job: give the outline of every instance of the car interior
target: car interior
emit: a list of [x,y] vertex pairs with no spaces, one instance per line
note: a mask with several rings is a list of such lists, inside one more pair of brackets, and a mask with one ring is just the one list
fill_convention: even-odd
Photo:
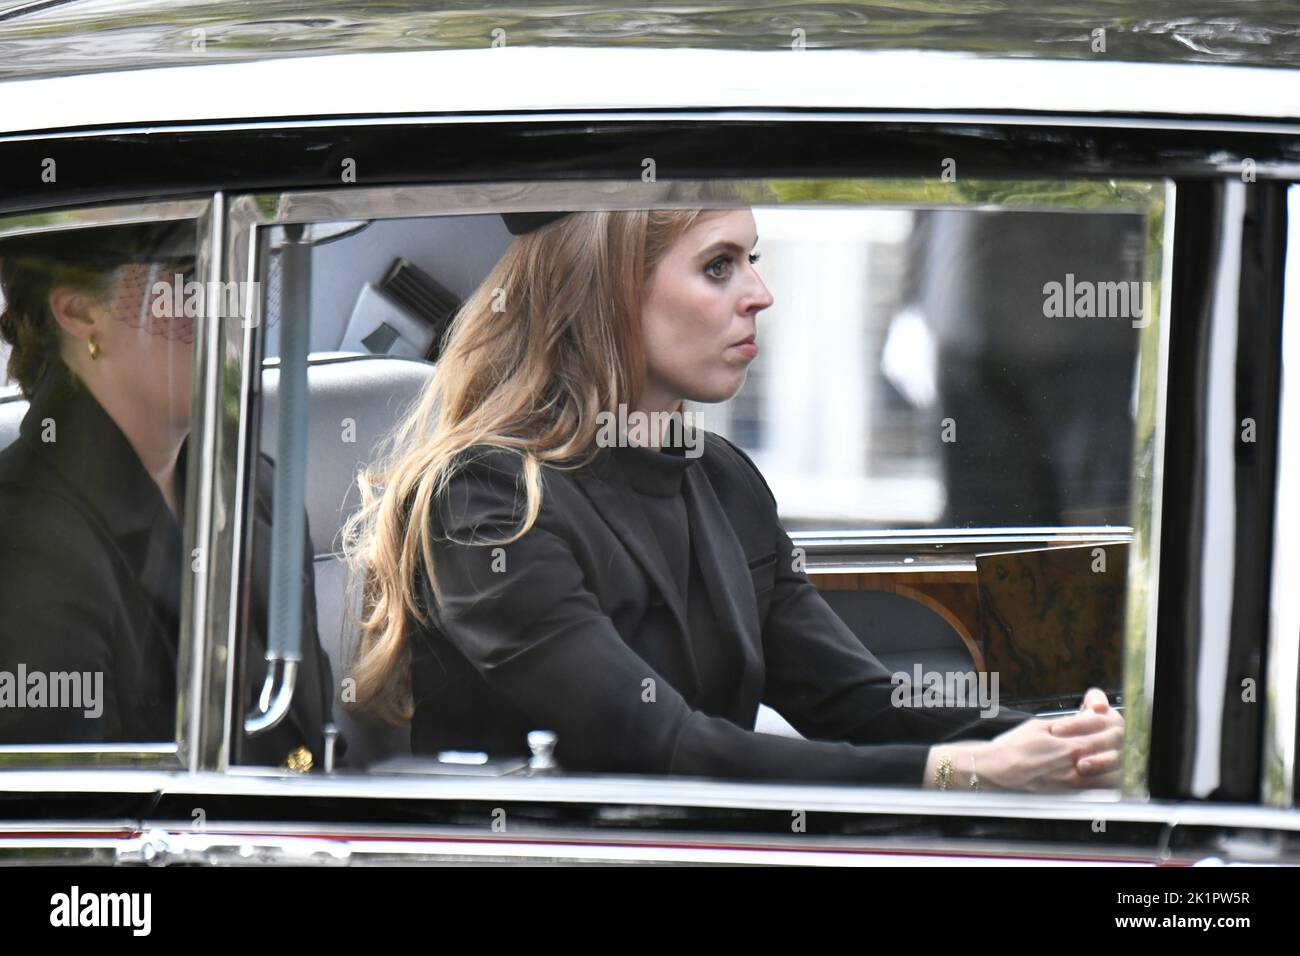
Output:
[[[310,242],[311,351],[307,361],[308,421],[306,499],[315,558],[319,632],[336,674],[346,674],[357,631],[344,612],[345,568],[339,550],[339,531],[359,502],[354,477],[358,468],[378,453],[384,437],[418,394],[435,366],[437,340],[462,299],[469,294],[504,251],[511,238],[498,216],[451,216],[325,225]],[[911,574],[904,552],[879,554],[848,553],[814,557],[808,571],[830,606],[893,673],[986,671],[985,653],[995,650],[980,610],[999,596],[1013,613],[1022,603],[1005,581],[1021,582],[1050,573],[1023,555],[1016,569],[986,567],[991,556],[943,555],[943,544],[927,559],[940,569],[928,578]],[[1119,624],[1123,610],[1123,564],[1117,557],[1110,602],[1092,624],[1106,653],[1091,654],[1088,674],[1056,663],[1054,680],[1042,680],[1040,662],[1025,662],[1017,706],[1050,714],[1071,708],[1089,684],[1105,685],[1119,702]],[[336,702],[335,721],[349,742],[348,765],[376,768],[409,756],[409,732],[348,712]],[[273,457],[278,423],[279,259],[273,242],[265,269],[267,277],[261,436],[262,450]],[[754,730],[800,736],[775,710],[762,706]],[[1061,547],[1056,562],[1074,566],[1051,572],[1061,582],[1079,571],[1075,548]],[[1091,540],[1124,549],[1127,529],[1118,527]],[[1039,547],[1032,539],[991,546],[998,553]],[[352,438],[340,443],[339,430],[352,428]],[[1019,655],[1013,652],[998,664],[1008,668]],[[1075,577],[1073,584],[1095,585]]]
[[[339,539],[342,526],[360,502],[354,476],[380,452],[386,436],[418,396],[436,365],[438,340],[457,308],[503,253],[511,237],[498,215],[471,215],[312,224],[304,233],[309,255],[310,348],[307,360],[306,511],[313,550],[318,629],[337,680],[348,672],[358,633],[347,612],[348,581]],[[994,545],[981,557],[939,543],[919,552],[931,573],[915,574],[916,549],[821,549],[811,556],[808,572],[830,606],[893,673],[986,671],[998,648],[988,609],[1007,582],[1048,573],[1042,568],[1009,570],[1006,554],[1042,545],[1031,536]],[[1100,684],[1119,697],[1119,621],[1123,611],[1122,564],[1116,577],[1118,593],[1096,627],[1108,651],[1106,666],[1085,674],[1067,669],[1056,681],[1034,681],[1030,665],[1016,705],[1049,713],[1073,706],[1088,684]],[[263,264],[262,371],[258,403],[260,449],[274,459],[279,431],[280,385],[280,299],[284,282],[280,250],[272,240]],[[334,721],[348,742],[346,766],[361,768],[400,762],[410,754],[409,730],[348,712],[336,694]],[[0,396],[0,448],[15,439],[27,403],[16,393]],[[754,730],[799,736],[778,712],[763,706]],[[734,399],[727,430],[744,445],[743,394]],[[1101,541],[1124,548],[1127,528],[1116,527],[1107,535],[1073,543],[1076,548]],[[1014,648],[996,666],[1010,670],[1018,657]],[[988,562],[1002,554],[996,570]],[[1013,611],[1018,599],[1005,596]]]

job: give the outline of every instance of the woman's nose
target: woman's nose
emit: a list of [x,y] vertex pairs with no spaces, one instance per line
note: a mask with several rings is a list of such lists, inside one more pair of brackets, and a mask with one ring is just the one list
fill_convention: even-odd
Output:
[[748,293],[745,311],[760,311],[769,307],[773,304],[774,298],[760,277],[754,271],[753,276],[753,286]]

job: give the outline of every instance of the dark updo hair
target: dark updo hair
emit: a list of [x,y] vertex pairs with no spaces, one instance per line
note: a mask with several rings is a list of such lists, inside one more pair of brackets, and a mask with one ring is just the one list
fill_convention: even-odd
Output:
[[0,259],[0,292],[5,303],[0,315],[0,337],[12,347],[7,366],[7,378],[17,383],[25,398],[30,398],[53,362],[60,360],[61,338],[59,326],[49,308],[49,295],[55,287],[68,286],[105,300],[113,288],[113,269],[58,261],[41,257],[18,255]]

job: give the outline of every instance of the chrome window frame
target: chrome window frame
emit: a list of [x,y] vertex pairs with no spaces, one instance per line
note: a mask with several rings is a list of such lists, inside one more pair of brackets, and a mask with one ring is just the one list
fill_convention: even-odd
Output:
[[1297,728],[1300,723],[1300,599],[1296,592],[1296,582],[1300,576],[1300,501],[1295,500],[1296,489],[1300,489],[1300,182],[1287,189],[1288,224],[1282,323],[1278,417],[1278,453],[1274,503],[1274,519],[1264,697],[1264,732],[1260,795],[1262,804],[1277,807],[1295,807]]
[[[699,844],[700,833],[760,850],[779,840],[791,851],[839,845],[860,852],[920,850],[931,856],[979,854],[1117,862],[1273,861],[1283,852],[1286,835],[1300,832],[1300,814],[1254,804],[1187,801],[1138,803],[1095,791],[1075,797],[1007,792],[920,791],[897,787],[756,783],[663,777],[648,801],[644,778],[630,776],[440,777],[436,782],[412,777],[251,776],[242,768],[232,773],[62,770],[8,773],[4,783],[9,794],[69,793],[92,799],[106,795],[165,800],[171,811],[114,823],[93,817],[49,823],[33,836],[27,823],[0,824],[0,861],[47,853],[87,850],[91,841],[112,860],[122,862],[109,841],[121,839],[128,854],[158,836],[235,837],[234,846],[286,837],[363,843],[351,851],[367,854],[366,843],[396,839],[416,853],[441,854],[468,840],[483,844],[485,854],[509,856],[520,840],[549,844],[548,859],[580,856],[587,845],[638,847],[652,856],[657,848]],[[428,809],[429,817],[387,822],[366,817],[315,822],[279,817],[264,821],[254,814],[209,815],[201,832],[184,812],[216,798],[224,801],[243,797],[296,801],[365,801]],[[758,818],[739,829],[682,831],[672,824],[693,818],[698,810],[798,812],[846,822],[845,829],[802,836]],[[568,807],[576,813],[558,830],[531,822],[503,833],[493,831],[493,807]],[[1090,850],[1075,830],[1063,853],[1054,852],[1061,838],[1040,835],[1068,823],[1097,836],[1097,851]],[[1200,827],[1219,836],[1201,849],[1175,849],[1175,835]],[[1162,831],[1147,843],[1111,839],[1133,826],[1158,825]],[[614,825],[593,827],[578,822],[583,808],[596,819]],[[922,820],[949,819],[946,831],[928,830]],[[865,828],[855,825],[854,815],[874,822]],[[898,819],[898,833],[880,825]]]
[[[1110,179],[1111,184],[1135,185],[1147,191],[1143,201],[1116,202],[1109,210],[1061,202],[1001,203],[996,207],[1017,211],[1141,212],[1162,220],[1148,245],[1146,280],[1153,282],[1159,313],[1140,331],[1138,423],[1147,423],[1135,436],[1131,500],[1150,502],[1150,512],[1137,515],[1133,528],[993,529],[937,529],[938,533],[875,531],[791,535],[817,554],[874,547],[930,549],[944,537],[969,543],[996,540],[1111,540],[1131,534],[1126,631],[1125,691],[1126,713],[1140,715],[1130,723],[1125,745],[1123,797],[1147,799],[1146,776],[1154,663],[1161,497],[1173,248],[1174,180],[1165,177]],[[699,207],[701,201],[674,195],[679,188],[701,187],[701,180],[667,180],[647,183],[586,179],[557,181],[514,181],[479,184],[362,186],[244,193],[230,196],[223,281],[256,281],[260,230],[268,227],[347,219],[394,219],[526,211]],[[920,202],[903,185],[894,196],[883,187],[918,183],[921,177],[794,177],[726,178],[725,182],[746,194],[744,201],[720,201],[716,205],[936,209],[987,208],[988,202],[958,193],[951,183],[926,181],[948,195]],[[242,488],[247,484],[247,451],[254,443],[247,414],[252,391],[252,375],[261,365],[252,331],[260,320],[257,312],[244,317],[243,329],[228,331],[227,345],[232,374],[224,377],[223,407],[239,406],[238,433],[230,435],[216,464],[232,474],[230,497],[240,508]],[[851,182],[880,184],[881,193],[869,200],[834,198],[782,202],[772,188],[781,183]],[[229,604],[214,607],[208,623],[211,655],[223,645],[226,663],[232,662],[239,638],[237,609],[238,573],[231,573]],[[230,745],[232,693],[227,685],[223,737],[204,737],[203,765],[226,770]],[[243,566],[242,540],[231,537],[230,569]],[[643,777],[647,799],[671,778]],[[599,780],[572,773],[574,785],[601,788]],[[283,771],[239,767],[239,774],[280,776]],[[1088,805],[1097,797],[1065,795],[1066,802]],[[441,787],[437,778],[423,780],[433,794]],[[816,784],[792,784],[796,789],[822,790]],[[1077,180],[1053,179],[1056,184]]]
[[[194,769],[199,749],[195,746],[204,676],[202,668],[206,588],[203,574],[183,574],[181,584],[180,631],[178,637],[176,731],[174,740],[154,743],[0,744],[0,771],[40,768],[90,767],[160,769]],[[221,207],[209,193],[200,197],[118,203],[11,214],[0,217],[0,237],[72,230],[91,227],[174,220],[194,220],[196,230],[196,274],[212,278],[220,274],[220,264],[212,237],[223,229]],[[212,362],[211,337],[213,323],[199,323],[195,341],[190,443],[186,469],[185,519],[182,529],[182,554],[193,556],[204,546],[210,501],[210,477],[213,462],[207,423],[211,407],[207,368]]]

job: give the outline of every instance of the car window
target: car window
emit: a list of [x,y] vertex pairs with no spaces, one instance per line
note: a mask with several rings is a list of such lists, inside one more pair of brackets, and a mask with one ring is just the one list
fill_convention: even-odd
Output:
[[0,746],[132,744],[175,747],[186,572],[185,517],[199,305],[196,277],[197,229],[194,217],[178,218],[175,203],[169,212],[148,207],[83,210],[69,217],[47,214],[0,220],[0,336],[4,342],[4,392],[0,396]]
[[1146,219],[1139,213],[951,210],[815,210],[764,208],[755,212],[766,260],[764,274],[776,300],[764,316],[763,345],[739,396],[703,412],[752,455],[778,494],[788,528],[817,531],[876,528],[1013,527],[1128,524],[1135,363],[1143,302],[1139,294],[1145,273]]
[[[866,181],[742,183],[686,229],[725,221],[754,241],[742,249],[724,241],[681,288],[657,285],[682,245],[653,246],[693,205],[666,185],[663,204],[651,207],[632,190],[540,186],[521,211],[517,184],[498,198],[440,187],[389,194],[380,189],[248,203],[260,296],[254,443],[280,467],[302,449],[301,475],[277,487],[275,528],[283,501],[309,543],[312,572],[285,601],[303,608],[294,639],[329,658],[331,710],[355,767],[444,773],[470,763],[500,773],[555,755],[567,770],[917,784],[942,738],[987,740],[1028,720],[1078,708],[1090,687],[1104,691],[1112,711],[1142,686],[1152,540],[1152,473],[1140,466],[1158,445],[1156,427],[1165,183],[964,184],[936,203],[916,185]],[[698,374],[676,426],[683,458],[702,450],[704,483],[653,460],[621,459],[622,491],[556,471],[574,463],[555,452],[537,532],[501,547],[499,570],[447,530],[504,529],[509,493],[527,484],[505,454],[479,461],[453,488],[470,510],[421,511],[420,461],[459,420],[533,421],[559,382],[597,382],[581,335],[617,337],[620,285],[601,270],[602,257],[617,256],[629,228],[660,255],[638,290],[649,382],[662,390]],[[497,390],[548,349],[569,357],[528,402]],[[451,603],[439,618],[427,569],[405,532],[414,524],[432,527],[433,577],[445,568]],[[558,268],[538,234],[584,249],[578,221],[611,244]],[[719,354],[745,374],[710,380],[705,329],[738,338]],[[363,568],[384,560],[411,576],[387,594]],[[413,623],[398,639],[375,623],[403,601]],[[636,428],[632,407],[601,420],[617,436]],[[731,281],[748,283],[731,300],[716,291]]]
[[[705,424],[734,441],[755,459],[778,494],[785,527],[800,531],[920,528],[1127,526],[1138,335],[1151,305],[1146,217],[1137,211],[1032,211],[852,209],[755,208],[774,304],[763,314],[764,341],[737,396],[725,402],[691,407]],[[413,332],[415,343],[383,329],[367,340],[394,288],[421,282],[426,306],[446,310],[463,300],[511,239],[496,216],[340,223],[314,245],[310,281],[311,351],[422,357],[432,340]],[[265,355],[273,358],[279,351],[278,257],[271,256]]]

